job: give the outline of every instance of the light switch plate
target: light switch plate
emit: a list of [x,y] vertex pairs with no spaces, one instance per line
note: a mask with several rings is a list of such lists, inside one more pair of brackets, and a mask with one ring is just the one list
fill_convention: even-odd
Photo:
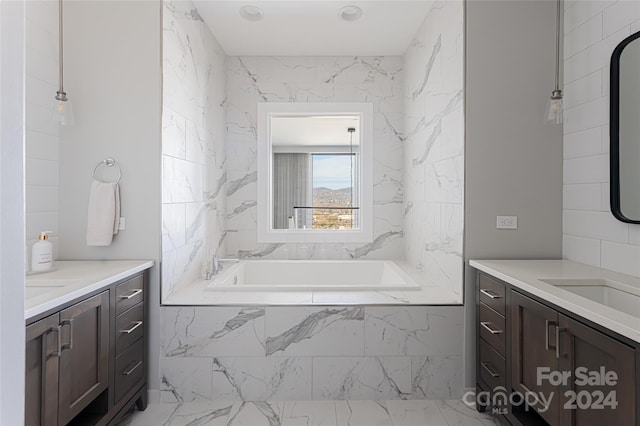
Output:
[[125,217],[120,217],[119,220],[118,230],[120,230],[121,231],[126,229]]
[[499,229],[516,229],[518,228],[517,223],[517,216],[497,216],[496,224],[496,228]]

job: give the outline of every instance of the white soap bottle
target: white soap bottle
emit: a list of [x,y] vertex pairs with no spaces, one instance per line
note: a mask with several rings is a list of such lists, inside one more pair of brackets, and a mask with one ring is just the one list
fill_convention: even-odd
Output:
[[39,233],[38,239],[39,241],[33,244],[32,248],[31,267],[31,272],[43,272],[51,269],[53,260],[53,248],[52,244],[48,239],[48,235],[51,231],[44,231]]

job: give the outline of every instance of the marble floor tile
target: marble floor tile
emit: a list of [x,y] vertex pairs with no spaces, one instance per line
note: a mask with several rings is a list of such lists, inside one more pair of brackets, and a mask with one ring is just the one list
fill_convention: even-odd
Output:
[[473,408],[467,406],[464,402],[457,400],[438,400],[436,403],[449,426],[499,426],[500,424],[496,419],[487,414],[483,414],[478,412]]
[[458,400],[395,400],[381,401],[367,400],[353,401],[300,401],[234,402],[228,401],[150,404],[145,412],[135,411],[124,418],[117,426],[354,426],[499,426],[499,422],[487,415],[478,413]]
[[394,426],[398,426],[447,425],[446,421],[438,406],[437,401],[427,400],[411,400],[407,401],[401,400],[388,400],[386,404]]

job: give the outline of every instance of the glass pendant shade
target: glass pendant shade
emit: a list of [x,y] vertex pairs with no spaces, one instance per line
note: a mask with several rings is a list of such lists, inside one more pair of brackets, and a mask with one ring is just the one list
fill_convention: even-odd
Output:
[[562,124],[563,120],[563,101],[562,97],[556,97],[552,96],[547,103],[547,107],[545,119],[545,122],[549,124]]
[[73,125],[74,117],[73,113],[73,109],[71,101],[67,100],[60,100],[56,98],[53,110],[53,115],[54,121],[58,123],[63,126],[69,126]]

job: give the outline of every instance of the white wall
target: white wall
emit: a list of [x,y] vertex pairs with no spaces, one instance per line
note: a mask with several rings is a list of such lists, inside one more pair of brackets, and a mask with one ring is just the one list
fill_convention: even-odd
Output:
[[25,244],[24,231],[24,110],[24,61],[25,57],[24,46],[25,35],[24,20],[25,1],[2,1],[0,5],[0,425],[18,425],[24,423],[24,377],[25,365],[24,284],[25,276],[23,250]]
[[26,40],[26,154],[26,225],[27,259],[30,268],[31,245],[36,242],[38,233],[42,231],[52,231],[51,241],[54,249],[54,260],[58,255],[58,243],[59,223],[58,219],[59,187],[58,171],[59,167],[59,126],[53,119],[54,97],[58,88],[58,3],[53,1],[27,1],[26,8],[25,36]]
[[640,1],[599,1],[587,2],[570,0],[566,2],[565,18],[564,71],[565,89],[564,158],[563,212],[563,256],[568,259],[640,277],[640,225],[620,222],[610,213],[609,168],[609,67],[611,55],[618,43],[631,34],[640,30]]
[[[546,102],[553,88],[555,53],[555,1],[468,1],[466,5],[466,158],[465,259],[516,258],[561,258],[562,166],[562,126],[544,126],[543,121]],[[465,278],[466,331],[465,360],[465,382],[468,387],[474,384],[475,324],[475,272],[467,266]],[[518,230],[496,230],[496,215],[518,215]]]
[[434,3],[403,57],[403,65],[405,76],[404,101],[405,132],[404,149],[404,253],[409,266],[420,272],[425,282],[446,287],[461,297],[463,285],[463,242],[464,154],[464,37],[463,2]]
[[[237,238],[235,246],[240,256],[247,258],[308,258],[349,259],[354,258],[399,259],[403,252],[402,232],[403,90],[404,77],[401,57],[228,57],[227,92],[227,222],[230,233],[228,249],[234,245],[232,239]],[[373,193],[374,239],[373,243],[268,244],[258,243],[256,230],[257,198],[256,123],[258,102],[372,102],[374,111],[374,138]]]
[[[161,230],[161,178],[160,165],[161,101],[160,46],[161,32],[160,3],[146,1],[93,1],[65,3],[65,88],[74,106],[75,126],[62,128],[60,138],[60,259],[153,259],[156,263],[150,274],[150,292],[145,297],[150,307],[149,387],[158,390],[159,312],[159,270]],[[119,232],[110,247],[87,247],[85,241],[88,199],[92,171],[98,162],[109,156],[114,156],[122,170],[121,191],[122,216],[126,217],[127,230]]]
[[162,146],[163,157],[162,242],[162,297],[166,298],[178,287],[198,280],[211,265],[214,253],[224,258],[226,230],[226,165],[225,144],[226,126],[225,111],[226,87],[226,55],[190,1],[163,2],[163,113]]

